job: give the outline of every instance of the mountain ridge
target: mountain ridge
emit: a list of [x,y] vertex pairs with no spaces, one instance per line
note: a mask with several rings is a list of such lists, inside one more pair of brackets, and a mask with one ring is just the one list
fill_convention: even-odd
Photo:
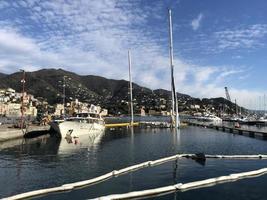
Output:
[[[125,80],[116,80],[94,75],[79,75],[75,73],[61,69],[55,69],[52,68],[48,69],[43,69],[31,72],[26,72],[26,82],[25,87],[28,93],[32,94],[36,97],[41,97],[46,98],[49,104],[62,103],[63,87],[63,78],[65,75],[66,95],[67,101],[73,100],[77,98],[81,101],[96,104],[108,109],[111,114],[127,114],[129,109],[128,103],[129,99],[129,82]],[[147,110],[153,110],[159,111],[164,110],[170,110],[171,104],[171,92],[164,89],[157,89],[153,90],[139,85],[133,82],[133,93],[136,112],[143,107]],[[222,101],[221,99],[220,103],[213,102],[215,98],[211,99],[204,98],[203,101],[186,94],[177,93],[179,104],[179,109],[186,109],[194,104],[215,104],[218,110]],[[17,91],[21,91],[21,85],[20,81],[22,77],[22,72],[16,72],[11,74],[6,74],[0,73],[0,88],[6,88],[11,87]],[[229,107],[233,107],[232,103],[224,100]]]

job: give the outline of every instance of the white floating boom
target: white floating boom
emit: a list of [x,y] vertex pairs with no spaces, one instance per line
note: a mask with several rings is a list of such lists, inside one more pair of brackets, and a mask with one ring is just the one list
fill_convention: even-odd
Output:
[[[2,200],[15,200],[28,198],[42,195],[46,195],[50,193],[68,191],[72,190],[79,187],[88,186],[108,179],[114,177],[134,171],[143,168],[157,165],[174,160],[182,158],[194,158],[196,154],[178,154],[172,156],[152,161],[148,161],[118,170],[113,171],[98,177],[92,179],[66,184],[56,187],[36,190],[27,192],[4,198]],[[216,178],[199,181],[183,184],[178,184],[150,190],[146,190],[137,192],[133,192],[125,194],[113,195],[105,197],[97,198],[100,199],[123,199],[133,197],[140,197],[153,194],[165,193],[165,192],[177,190],[185,190],[205,186],[209,184],[214,184],[222,182],[231,181],[251,176],[263,174],[267,172],[267,167],[262,169],[243,173],[236,174],[232,174],[228,176],[224,176]],[[262,155],[205,155],[206,158],[229,159],[267,159],[267,155]]]

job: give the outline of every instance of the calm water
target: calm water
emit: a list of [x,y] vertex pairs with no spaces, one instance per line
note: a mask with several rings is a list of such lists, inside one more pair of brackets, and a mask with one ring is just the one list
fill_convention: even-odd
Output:
[[[26,140],[18,140],[0,144],[0,198],[19,193],[42,188],[57,186],[67,183],[93,178],[111,171],[149,160],[153,160],[179,153],[190,153],[203,152],[209,154],[267,154],[267,141],[222,132],[210,129],[195,127],[186,127],[176,134],[167,129],[135,129],[133,134],[130,130],[122,129],[107,132],[100,138],[93,143],[85,140],[70,144],[63,139],[61,140],[54,137],[45,137]],[[190,159],[181,159],[181,160],[169,162],[161,165],[144,169],[117,177],[98,184],[64,193],[51,194],[37,199],[86,199],[116,193],[123,193],[131,191],[147,189],[164,186],[181,182],[183,183],[239,172],[259,169],[267,166],[267,160],[223,160],[209,159],[202,165]],[[266,185],[267,181],[267,174],[256,178],[244,179],[239,181],[183,192],[172,193],[150,199],[193,199],[197,198],[204,199],[266,199],[267,195]]]

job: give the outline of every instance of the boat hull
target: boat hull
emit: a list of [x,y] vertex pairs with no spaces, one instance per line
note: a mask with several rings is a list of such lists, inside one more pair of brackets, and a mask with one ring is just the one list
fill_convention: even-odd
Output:
[[69,121],[65,121],[61,122],[53,122],[52,121],[51,126],[53,129],[59,136],[64,137],[70,137],[68,136],[74,137],[78,137],[84,135],[88,135],[91,139],[96,138],[100,134],[104,132],[105,128],[104,124],[92,123],[80,123]]

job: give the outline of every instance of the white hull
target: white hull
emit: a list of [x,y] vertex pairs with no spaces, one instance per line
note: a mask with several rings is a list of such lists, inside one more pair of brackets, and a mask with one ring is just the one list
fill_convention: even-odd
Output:
[[188,119],[189,123],[190,121],[194,122],[198,122],[208,125],[221,125],[222,123],[222,119],[216,116],[193,116],[195,117],[190,117],[192,118]]
[[68,137],[62,138],[59,145],[58,154],[61,155],[72,154],[78,152],[82,149],[86,148],[89,151],[87,152],[92,152],[96,151],[99,147],[101,140],[104,135],[104,131],[98,131],[99,134],[94,138],[93,137],[89,137],[89,135],[81,135],[78,137]]
[[51,125],[54,130],[62,137],[65,138],[66,136],[77,137],[85,135],[88,135],[89,137],[89,138],[93,139],[97,137],[104,132],[105,126],[104,124],[92,123],[82,123],[74,121],[63,121],[63,122],[56,123],[58,122],[52,122]]

